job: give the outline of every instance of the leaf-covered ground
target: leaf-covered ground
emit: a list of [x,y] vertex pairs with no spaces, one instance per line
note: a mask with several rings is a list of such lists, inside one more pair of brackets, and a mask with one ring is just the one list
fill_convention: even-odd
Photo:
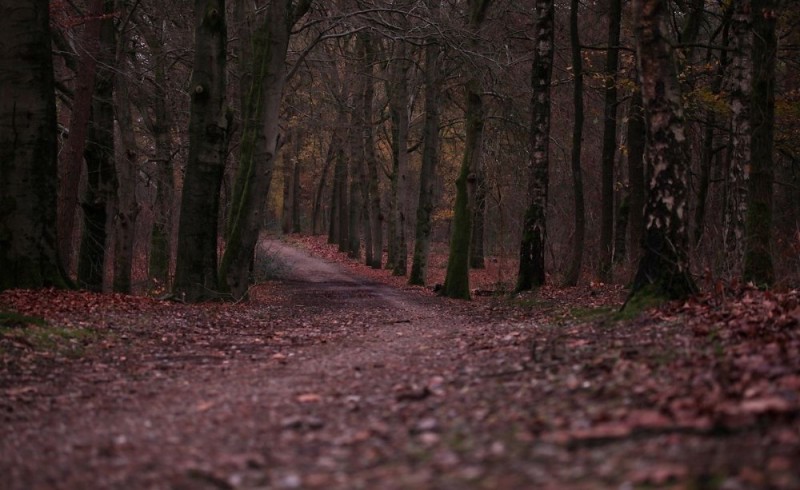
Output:
[[[548,289],[520,296],[479,296],[472,303],[437,298],[428,289],[404,287],[402,280],[349,262],[317,239],[300,242],[306,253],[278,241],[267,241],[257,272],[265,281],[252,289],[250,301],[236,304],[187,305],[138,297],[57,291],[6,291],[0,297],[0,487],[12,489],[67,488],[253,489],[258,488],[489,488],[680,488],[699,489],[800,488],[800,295],[796,292],[773,294],[747,290],[704,298],[625,319],[615,313],[625,292],[611,287]],[[496,284],[497,269],[476,276],[476,288],[489,291]]]

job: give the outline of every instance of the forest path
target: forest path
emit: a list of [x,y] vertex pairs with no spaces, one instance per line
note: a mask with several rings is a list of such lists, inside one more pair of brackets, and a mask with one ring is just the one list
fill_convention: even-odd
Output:
[[[752,323],[742,322],[742,333],[720,339],[706,334],[707,322],[689,325],[678,316],[614,323],[604,320],[575,322],[551,313],[548,324],[539,324],[522,308],[489,303],[453,301],[372,281],[340,265],[315,258],[280,241],[263,241],[259,268],[280,278],[253,287],[248,303],[187,305],[126,296],[54,291],[13,292],[0,297],[18,311],[47,317],[48,324],[97,333],[89,340],[70,337],[59,341],[85,346],[85,351],[33,350],[18,336],[0,331],[0,489],[322,489],[715,488],[800,488],[796,467],[800,462],[800,360],[797,328],[769,326],[761,341],[743,336]],[[516,299],[533,302],[537,310],[555,307],[542,295]],[[746,306],[766,319],[762,301]],[[572,301],[586,312],[590,297]],[[785,349],[760,356],[777,344]]]
[[[470,369],[464,361],[474,344],[464,327],[474,321],[437,298],[403,291],[356,276],[337,265],[317,259],[278,240],[261,243],[282,276],[263,294],[255,287],[252,301],[203,314],[187,307],[153,314],[110,314],[121,345],[71,364],[43,379],[31,376],[35,383],[7,390],[25,403],[10,405],[0,435],[0,474],[5,474],[3,489],[67,488],[416,488],[432,485],[441,469],[456,472],[448,477],[457,488],[485,471],[462,463],[450,448],[429,461],[446,425],[455,422],[451,396],[470,387],[454,379]],[[486,407],[477,416],[490,415]],[[144,339],[137,336],[149,329]]]

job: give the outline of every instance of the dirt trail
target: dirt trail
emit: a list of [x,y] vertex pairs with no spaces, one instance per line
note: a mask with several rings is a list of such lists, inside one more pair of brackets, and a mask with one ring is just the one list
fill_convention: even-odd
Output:
[[[4,489],[267,489],[300,488],[383,489],[652,488],[798,488],[800,481],[791,469],[800,458],[796,412],[784,405],[746,405],[762,411],[733,419],[734,425],[693,425],[681,419],[694,395],[702,411],[709,389],[675,377],[699,356],[686,347],[697,342],[690,328],[637,324],[540,326],[479,304],[450,301],[375,283],[274,240],[263,244],[280,279],[254,288],[250,302],[238,304],[186,305],[145,301],[144,306],[113,306],[97,311],[89,305],[70,310],[76,325],[103,325],[105,337],[78,359],[39,357],[27,362],[6,361],[0,376],[0,487]],[[709,421],[703,411],[687,419]],[[668,419],[672,399],[680,402]]]
[[[197,344],[153,346],[147,352],[117,355],[110,360],[87,359],[30,386],[17,389],[30,395],[23,403],[10,405],[0,432],[0,474],[4,474],[2,488],[246,488],[347,487],[413,488],[433,476],[426,470],[419,476],[409,466],[413,461],[426,459],[426,446],[435,442],[448,413],[438,413],[429,401],[439,406],[449,393],[447,371],[466,345],[456,328],[468,320],[452,315],[441,302],[355,277],[338,266],[312,257],[275,240],[264,245],[287,274],[276,288],[282,299],[263,306],[257,299],[237,308],[260,319],[261,324],[216,332]],[[154,328],[160,318],[148,318]],[[121,324],[136,318],[119,318]]]

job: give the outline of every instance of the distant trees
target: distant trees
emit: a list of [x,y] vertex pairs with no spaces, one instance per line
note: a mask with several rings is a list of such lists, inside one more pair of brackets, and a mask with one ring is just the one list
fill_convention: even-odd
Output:
[[[423,284],[444,273],[443,295],[468,299],[474,267],[490,267],[498,289],[524,291],[550,282],[571,285],[586,280],[633,282],[634,290],[675,298],[694,291],[692,271],[717,280],[746,280],[762,286],[796,281],[800,271],[795,242],[799,215],[796,114],[800,102],[796,64],[781,61],[791,55],[780,43],[797,44],[796,14],[776,0],[595,2],[556,2],[385,0],[237,2],[202,0],[155,4],[120,0],[73,0],[51,8],[57,126],[48,129],[58,141],[61,178],[57,196],[59,261],[80,288],[121,291],[168,290],[188,300],[246,297],[256,267],[256,248],[261,230],[329,232],[331,240],[352,258]],[[503,268],[519,266],[514,283],[508,282]],[[651,61],[674,58],[676,69]],[[429,259],[447,248],[447,262]],[[635,38],[643,20],[649,37]]]

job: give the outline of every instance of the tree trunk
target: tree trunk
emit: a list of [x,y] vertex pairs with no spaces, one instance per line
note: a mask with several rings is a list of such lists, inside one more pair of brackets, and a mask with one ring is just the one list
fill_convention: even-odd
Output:
[[235,298],[243,298],[249,289],[251,267],[262,221],[262,216],[269,190],[274,162],[280,144],[279,114],[286,74],[286,55],[292,26],[305,14],[312,4],[312,0],[301,0],[293,7],[291,0],[275,0],[267,8],[267,19],[253,35],[253,82],[250,90],[243,124],[240,163],[233,195],[227,242],[220,269],[221,285]]
[[774,177],[773,158],[774,136],[775,94],[775,77],[778,43],[776,35],[776,27],[780,0],[752,0],[753,43],[752,54],[753,66],[752,109],[751,169],[746,220],[746,231],[744,261],[744,279],[761,287],[771,286],[774,281],[774,270],[771,253],[771,240],[773,209],[773,183]]
[[473,197],[472,201],[473,205],[471,241],[470,248],[470,268],[475,269],[481,269],[485,268],[485,252],[484,248],[485,236],[485,221],[487,201],[487,188],[485,171],[482,160],[482,155],[478,155],[473,162],[475,167],[471,173],[473,178]]
[[724,240],[725,268],[731,277],[741,277],[744,254],[745,241],[744,232],[747,207],[749,171],[751,164],[751,93],[753,81],[753,33],[750,16],[751,0],[737,0],[732,7],[734,11],[731,23],[732,36],[731,48],[732,58],[728,83],[729,103],[731,110],[731,144],[727,184],[726,200],[724,208]]
[[301,195],[302,189],[301,185],[302,167],[302,162],[300,157],[299,148],[295,153],[296,156],[294,160],[292,180],[292,190],[291,194],[292,198],[291,209],[291,229],[292,233],[301,233],[302,229],[301,224]]
[[217,218],[219,211],[219,198],[224,166],[224,147],[229,124],[224,105],[225,101],[226,33],[224,0],[195,0],[195,57],[191,87],[190,137],[179,224],[178,249],[174,293],[187,301],[199,301],[218,297],[220,293],[217,272]]
[[281,224],[281,230],[283,234],[289,234],[291,231],[291,206],[292,198],[291,194],[292,190],[292,178],[290,174],[293,167],[293,159],[291,155],[285,154],[282,159],[282,167],[281,171],[282,177],[282,189]]
[[626,306],[641,304],[648,299],[680,299],[697,291],[689,269],[687,217],[686,210],[687,174],[689,158],[681,96],[671,49],[667,37],[667,2],[663,0],[634,0],[634,7],[637,53],[647,129],[647,141],[645,159],[653,174],[645,210],[645,223],[644,250]]
[[336,214],[338,223],[338,238],[337,243],[339,252],[346,252],[349,245],[349,209],[348,204],[349,200],[348,187],[349,172],[347,158],[344,146],[344,140],[337,153],[335,173],[335,184],[337,188]]
[[409,284],[416,285],[425,285],[428,268],[428,262],[435,194],[434,186],[439,157],[439,112],[440,86],[439,67],[440,46],[433,40],[429,39],[425,51],[425,118],[423,132],[424,141],[420,174],[420,187],[418,201],[414,248],[411,272],[409,278]]
[[533,93],[531,104],[532,121],[529,139],[531,157],[528,167],[528,205],[524,216],[519,268],[515,291],[529,290],[544,285],[546,280],[545,271],[546,219],[549,177],[549,150],[551,103],[551,83],[554,48],[554,0],[536,0],[535,46],[531,82]]
[[365,151],[364,155],[369,184],[369,224],[372,247],[372,263],[368,264],[375,269],[382,268],[383,252],[383,225],[384,217],[381,206],[380,182],[375,147],[373,120],[374,83],[372,76],[375,55],[370,36],[362,34],[365,50],[364,56],[366,83],[364,94],[364,139]]
[[599,268],[598,275],[601,282],[609,283],[612,279],[612,265],[614,217],[614,172],[617,143],[617,76],[619,52],[621,12],[621,0],[610,0],[609,7],[608,46],[605,69],[604,92],[604,109],[603,142],[601,158],[602,175],[601,180],[601,222]]
[[55,87],[51,46],[48,1],[19,2],[12,0],[0,0],[0,10],[5,13],[0,20],[0,84],[0,162],[0,195],[3,203],[0,207],[0,290],[15,288],[62,287],[66,285],[66,278],[59,266],[56,237],[56,208],[57,164]]
[[628,152],[627,158],[628,162],[629,194],[629,227],[630,231],[629,235],[630,263],[637,263],[640,258],[645,227],[644,214],[646,189],[644,159],[646,132],[643,111],[643,105],[641,89],[638,82],[629,104],[627,132]]
[[390,254],[388,266],[391,266],[393,275],[400,276],[407,275],[407,257],[408,253],[405,234],[406,204],[409,164],[408,144],[409,126],[409,111],[408,73],[410,66],[405,42],[398,40],[395,46],[391,68],[390,85],[388,89],[390,99],[389,103],[392,123],[392,159],[393,163],[391,181],[391,224],[389,228]]
[[579,279],[582,267],[582,262],[585,243],[585,207],[581,163],[583,125],[584,121],[583,92],[583,75],[581,49],[578,28],[578,16],[579,0],[571,0],[570,19],[570,35],[572,55],[572,66],[574,78],[573,100],[574,106],[574,122],[572,138],[571,166],[574,191],[574,235],[571,261],[565,280],[565,286],[575,286]]
[[[474,76],[469,78],[465,84],[465,95],[466,99],[465,122],[466,134],[464,152],[459,173],[456,182],[456,192],[446,275],[441,294],[447,297],[463,299],[470,299],[469,280],[469,266],[472,225],[472,209],[469,185],[474,182],[474,177],[471,173],[475,166],[475,159],[480,158],[482,151],[482,143],[484,123],[484,110],[480,82]],[[478,42],[477,35],[492,0],[469,0],[469,26],[474,35],[471,41],[473,49]]]
[[[119,184],[117,188],[117,207],[114,217],[114,262],[113,291],[130,294],[133,288],[132,279],[136,222],[140,209],[136,196],[138,170],[137,165],[138,147],[135,136],[133,116],[131,110],[132,97],[127,76],[115,80],[116,85],[115,104],[117,112],[117,121],[120,134],[119,140],[122,158],[116,161],[116,170]],[[116,7],[109,1],[109,7],[120,11],[124,10],[124,0],[116,0]],[[117,66],[121,65],[123,55],[121,48],[115,55]],[[113,21],[109,18],[109,22],[113,31]]]
[[626,242],[626,237],[629,218],[630,220],[630,193],[625,193],[618,208],[618,211],[614,233],[614,247],[613,260],[614,264],[618,264],[622,263],[627,253]]
[[[353,102],[349,114],[350,119],[349,136],[350,170],[349,206],[348,215],[349,221],[348,226],[350,230],[347,250],[348,256],[354,259],[360,259],[362,222],[364,197],[363,190],[362,170],[364,166],[364,148],[362,124],[363,110],[361,106],[363,99],[362,93],[363,87],[363,81],[357,79],[354,84]],[[357,73],[357,68],[353,65],[353,71]]]
[[85,18],[85,25],[80,44],[84,48],[79,57],[78,70],[69,126],[69,137],[66,143],[59,173],[57,222],[59,255],[62,263],[68,271],[72,270],[71,265],[73,257],[73,237],[79,192],[79,186],[83,165],[89,121],[91,116],[93,93],[95,89],[95,82],[101,29],[105,0],[92,0]]
[[312,234],[316,235],[321,234],[320,228],[321,224],[320,221],[324,189],[330,167],[335,155],[335,147],[334,149],[335,136],[332,136],[329,145],[326,158],[320,175],[320,179],[317,186],[314,198],[312,216]]
[[[167,107],[167,93],[166,89],[167,77],[165,63],[161,61],[156,63],[153,68],[155,83],[153,90],[153,118],[151,131],[153,135],[156,172],[156,192],[153,221],[150,244],[149,265],[149,279],[153,285],[166,288],[170,287],[169,280],[172,249],[170,245],[174,221],[175,187],[172,162],[171,121]],[[163,33],[159,30],[151,35],[146,35],[145,39],[154,59],[161,60],[165,51],[162,39]]]
[[[109,18],[99,22],[100,28],[98,47],[95,61],[99,66],[96,72],[90,120],[87,134],[84,155],[87,171],[87,189],[81,204],[84,222],[79,252],[77,277],[79,286],[94,291],[103,291],[104,269],[107,247],[114,242],[110,227],[113,223],[107,218],[115,216],[117,205],[116,194],[118,187],[115,164],[114,110],[115,58],[116,35],[113,19]],[[114,10],[113,2],[106,0],[104,12],[109,13]]]

